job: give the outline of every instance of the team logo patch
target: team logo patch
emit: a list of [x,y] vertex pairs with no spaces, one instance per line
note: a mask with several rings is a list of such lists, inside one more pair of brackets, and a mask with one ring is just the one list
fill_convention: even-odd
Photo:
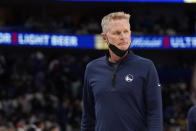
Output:
[[161,87],[161,84],[159,83],[156,85],[159,87]]
[[132,82],[134,78],[133,75],[129,74],[125,76],[125,81],[128,82]]

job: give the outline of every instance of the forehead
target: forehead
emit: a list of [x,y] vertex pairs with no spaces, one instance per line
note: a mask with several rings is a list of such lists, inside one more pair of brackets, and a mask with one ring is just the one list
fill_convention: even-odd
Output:
[[129,30],[130,30],[130,27],[129,20],[125,19],[113,19],[115,20],[111,20],[108,25],[108,29],[109,31],[122,30],[126,30],[124,29]]

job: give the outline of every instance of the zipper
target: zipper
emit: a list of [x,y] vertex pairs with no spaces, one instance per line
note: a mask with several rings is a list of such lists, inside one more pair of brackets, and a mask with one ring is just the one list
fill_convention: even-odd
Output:
[[117,65],[116,69],[114,66],[113,69],[112,82],[112,90],[114,91],[116,89],[115,86],[116,75],[118,70],[121,63],[121,62]]

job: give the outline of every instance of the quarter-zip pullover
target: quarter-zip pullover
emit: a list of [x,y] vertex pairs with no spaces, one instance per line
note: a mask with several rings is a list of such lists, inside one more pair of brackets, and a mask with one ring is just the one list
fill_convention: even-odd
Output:
[[115,72],[113,68],[108,60],[107,56],[102,57],[92,61],[87,65],[84,78],[83,101],[83,110],[81,126],[81,131],[162,131],[162,104],[161,89],[157,72],[153,63],[149,60],[136,55],[131,51],[119,64],[115,70]]

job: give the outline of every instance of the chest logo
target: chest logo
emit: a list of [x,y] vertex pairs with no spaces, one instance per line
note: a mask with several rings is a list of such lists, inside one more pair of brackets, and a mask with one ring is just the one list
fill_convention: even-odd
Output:
[[134,78],[133,75],[129,74],[125,76],[125,81],[128,82],[132,82]]

